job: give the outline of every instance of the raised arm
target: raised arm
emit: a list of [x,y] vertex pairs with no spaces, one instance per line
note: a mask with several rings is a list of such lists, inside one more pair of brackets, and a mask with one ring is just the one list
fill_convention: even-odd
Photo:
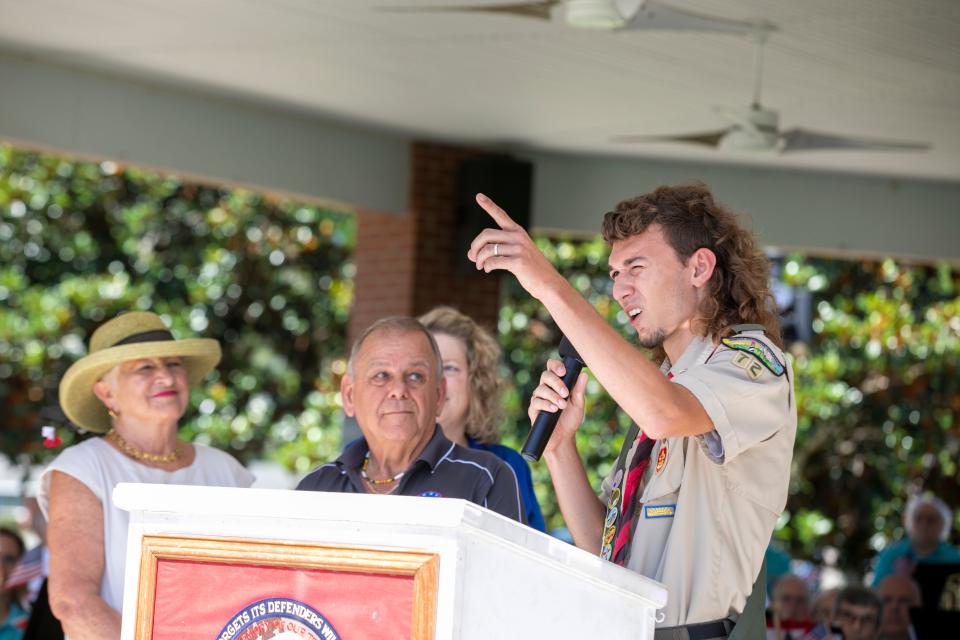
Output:
[[49,500],[48,546],[50,550],[49,597],[51,609],[62,624],[65,634],[73,640],[105,640],[120,639],[121,615],[99,596],[105,567],[102,506],[94,493],[78,480],[62,472],[54,471],[51,477]]
[[483,230],[473,241],[468,256],[478,268],[488,272],[500,269],[508,271],[516,277],[525,290],[542,303],[602,386],[625,412],[652,438],[694,435],[712,430],[713,426],[703,408],[693,395],[678,385],[671,384],[640,350],[626,340],[597,313],[587,300],[574,289],[537,248],[526,232],[510,218],[508,214],[486,196],[478,195],[477,202],[488,213],[499,228]]

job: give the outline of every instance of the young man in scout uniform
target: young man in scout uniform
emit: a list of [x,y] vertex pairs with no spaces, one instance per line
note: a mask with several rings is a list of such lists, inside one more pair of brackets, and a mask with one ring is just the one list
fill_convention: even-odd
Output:
[[529,293],[542,302],[600,383],[634,422],[614,471],[605,479],[600,499],[588,482],[574,439],[583,417],[584,373],[570,390],[563,385],[563,363],[551,359],[529,404],[531,420],[542,410],[563,412],[544,453],[562,512],[577,545],[667,585],[670,600],[657,619],[657,638],[726,638],[736,624],[735,636],[745,637],[754,626],[762,638],[763,593],[751,597],[775,523],[785,505],[796,424],[791,372],[780,347],[779,327],[768,285],[768,263],[749,232],[739,227],[734,215],[716,203],[705,185],[666,186],[622,203],[604,217],[603,235],[611,247],[609,262],[614,295],[636,332],[640,346],[654,351],[659,367],[611,328],[539,252],[526,233],[489,199],[479,194],[477,200],[501,228],[484,230],[473,242],[468,255],[481,270],[510,270]]

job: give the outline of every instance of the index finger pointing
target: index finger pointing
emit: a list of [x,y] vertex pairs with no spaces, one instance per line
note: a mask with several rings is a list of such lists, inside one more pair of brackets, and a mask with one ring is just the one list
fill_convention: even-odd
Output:
[[487,196],[479,192],[476,196],[476,203],[488,213],[501,229],[506,230],[512,230],[519,227],[510,217],[507,213]]

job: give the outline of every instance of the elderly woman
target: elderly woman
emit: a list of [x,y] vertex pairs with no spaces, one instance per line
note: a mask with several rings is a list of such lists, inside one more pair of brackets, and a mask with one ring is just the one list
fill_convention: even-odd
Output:
[[220,345],[212,339],[175,340],[157,314],[135,311],[118,316],[99,327],[91,337],[89,354],[72,365],[64,376],[59,389],[60,404],[69,419],[87,431],[105,434],[65,449],[41,475],[39,499],[48,520],[48,543],[50,552],[49,591],[50,606],[71,640],[118,638],[120,631],[128,518],[128,513],[113,506],[112,489],[121,482],[248,487],[254,477],[229,455],[214,449],[181,441],[177,435],[178,423],[188,407],[190,388],[201,382],[220,360]]
[[516,474],[525,510],[527,523],[536,530],[545,531],[545,522],[534,490],[529,466],[515,450],[500,444],[499,424],[502,418],[502,387],[496,370],[501,354],[500,348],[493,336],[468,316],[450,307],[441,306],[433,309],[420,317],[420,321],[433,335],[440,349],[446,386],[446,399],[438,419],[446,437],[463,446],[491,452],[511,466]]
[[335,461],[322,465],[307,475],[298,485],[298,490],[453,498],[468,500],[513,519],[523,521],[520,496],[515,476],[510,467],[491,453],[465,448],[447,439],[436,419],[444,402],[444,383],[439,349],[430,333],[415,318],[389,317],[376,322],[361,333],[353,345],[347,372],[341,382],[341,397],[346,414],[355,417],[363,437],[349,444]]
[[874,589],[889,575],[912,575],[917,564],[922,562],[937,563],[960,563],[960,551],[946,541],[952,524],[952,516],[950,510],[942,500],[932,495],[915,495],[908,500],[904,517],[904,527],[907,533],[907,539],[888,546],[878,555],[873,582]]

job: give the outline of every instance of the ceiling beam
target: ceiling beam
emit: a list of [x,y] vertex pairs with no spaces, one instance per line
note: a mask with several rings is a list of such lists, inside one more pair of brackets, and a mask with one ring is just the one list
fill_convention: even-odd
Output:
[[649,191],[659,185],[698,180],[705,182],[720,201],[746,217],[764,245],[799,250],[815,254],[846,257],[896,257],[930,262],[938,259],[960,264],[960,184],[955,183],[851,174],[644,159],[543,154],[534,154],[535,169],[532,223],[539,230],[563,230],[586,234],[598,233],[603,215],[619,201]]
[[263,104],[124,76],[64,66],[21,53],[0,50],[0,138],[23,146],[67,153],[98,160],[108,159],[171,172],[181,176],[298,197],[315,202],[357,206],[386,211],[402,211],[406,208],[409,172],[409,140],[400,135],[313,116],[269,104]]
[[[409,209],[411,138],[402,134],[296,111],[265,101],[261,103],[216,92],[213,88],[153,82],[46,61],[40,56],[0,49],[0,138],[16,144],[92,158],[127,162],[205,181],[246,187],[346,207],[401,212]],[[699,179],[707,183],[721,201],[749,216],[763,244],[821,254],[865,257],[886,256],[960,263],[960,183],[839,173],[649,159],[576,155],[517,148],[512,152],[535,162],[532,223],[537,230],[595,234],[604,213],[618,201],[664,184]]]

